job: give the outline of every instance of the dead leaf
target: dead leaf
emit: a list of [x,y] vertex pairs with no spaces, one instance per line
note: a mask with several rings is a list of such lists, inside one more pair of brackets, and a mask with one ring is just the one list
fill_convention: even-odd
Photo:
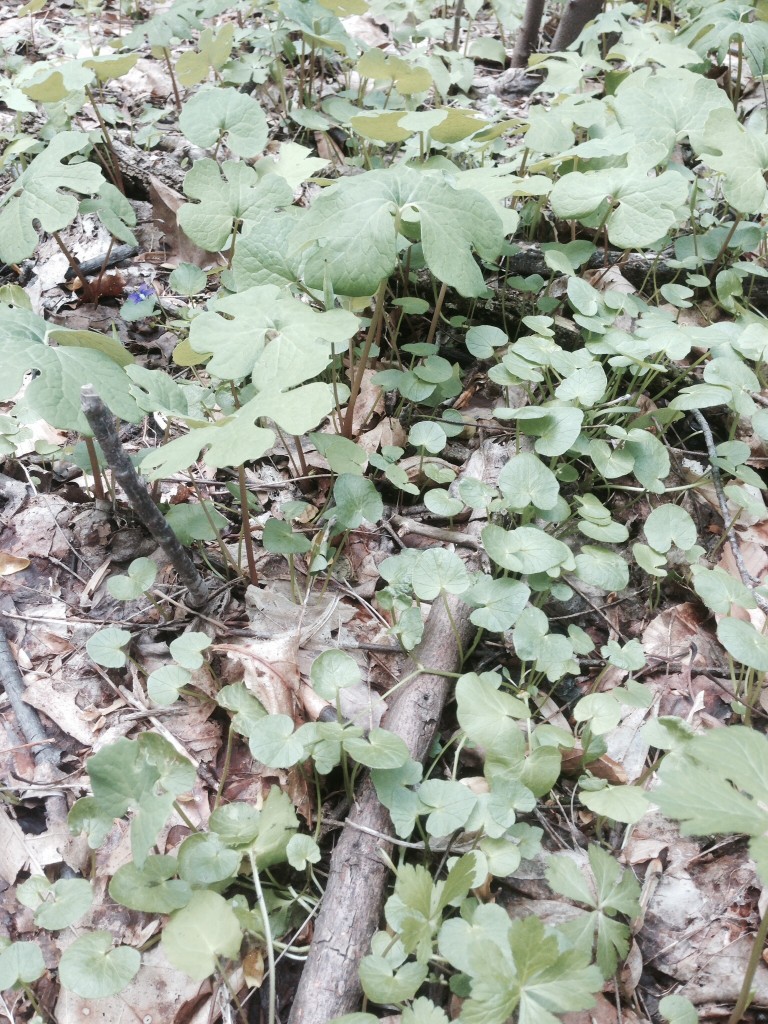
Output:
[[279,636],[271,640],[244,640],[237,645],[229,644],[216,645],[213,649],[223,651],[243,668],[243,683],[270,714],[280,714],[295,718],[298,708],[298,695],[300,680],[298,661],[299,638],[297,633]]
[[28,558],[21,557],[14,555],[9,552],[0,550],[0,576],[9,576],[28,568],[30,561]]

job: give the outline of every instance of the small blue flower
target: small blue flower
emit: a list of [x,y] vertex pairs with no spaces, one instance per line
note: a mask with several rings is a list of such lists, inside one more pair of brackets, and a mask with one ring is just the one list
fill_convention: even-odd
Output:
[[132,303],[137,304],[154,296],[154,290],[150,284],[146,283],[142,283],[139,288],[128,294],[128,301]]

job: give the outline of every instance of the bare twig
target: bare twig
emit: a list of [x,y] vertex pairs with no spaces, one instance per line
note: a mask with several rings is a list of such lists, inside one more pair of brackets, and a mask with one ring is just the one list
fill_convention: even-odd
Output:
[[418,535],[433,539],[444,544],[451,543],[477,550],[482,546],[478,540],[468,534],[448,529],[436,527],[421,523],[416,520],[397,514],[390,519],[391,524],[399,530],[399,538],[406,534]]
[[82,408],[95,437],[99,442],[107,462],[122,488],[133,511],[169,557],[181,581],[189,589],[188,602],[193,608],[200,608],[208,599],[208,588],[191,559],[153,501],[147,489],[140,479],[120,441],[110,412],[89,383],[81,388],[81,400]]
[[35,708],[25,702],[23,697],[25,685],[4,630],[0,624],[0,679],[19,727],[26,741],[33,746],[36,763],[45,762],[57,767],[60,760],[60,751],[50,745],[50,739],[46,734]]

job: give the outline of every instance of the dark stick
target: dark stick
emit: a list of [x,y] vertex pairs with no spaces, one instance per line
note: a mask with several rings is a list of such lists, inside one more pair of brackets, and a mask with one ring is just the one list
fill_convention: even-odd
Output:
[[4,630],[0,624],[0,683],[5,691],[19,727],[26,741],[32,744],[36,762],[46,762],[57,767],[60,759],[60,752],[50,745],[35,708],[25,702],[23,697],[25,685]]
[[91,384],[81,387],[81,406],[95,437],[99,442],[106,460],[137,518],[141,521],[169,557],[181,581],[188,589],[188,604],[194,608],[201,608],[208,599],[208,588],[186,551],[152,500],[148,490],[139,477],[121,443],[115,428],[112,415],[93,389]]

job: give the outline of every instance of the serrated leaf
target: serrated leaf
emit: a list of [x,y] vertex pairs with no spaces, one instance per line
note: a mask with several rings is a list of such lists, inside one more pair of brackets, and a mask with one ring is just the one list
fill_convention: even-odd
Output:
[[768,829],[768,794],[765,781],[768,777],[768,740],[760,734],[744,726],[733,726],[688,740],[684,747],[684,759],[671,759],[663,761],[660,772],[661,786],[653,792],[653,800],[667,816],[680,821],[684,834],[695,835],[725,833],[745,833],[752,837],[750,849],[762,880],[768,879],[768,862],[763,837]]

